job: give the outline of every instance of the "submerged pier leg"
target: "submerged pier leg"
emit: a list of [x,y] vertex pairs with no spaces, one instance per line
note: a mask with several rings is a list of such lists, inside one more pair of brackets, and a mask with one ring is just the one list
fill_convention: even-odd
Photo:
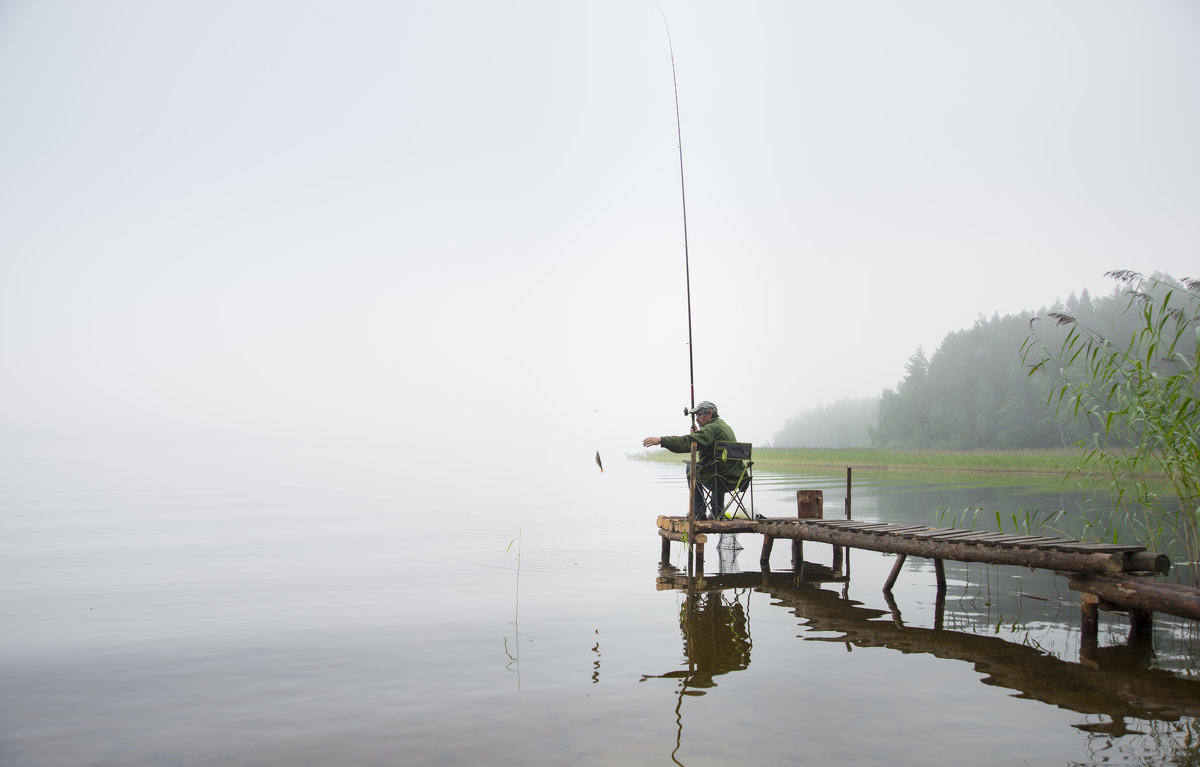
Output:
[[943,561],[942,559],[933,559],[938,593],[944,595],[947,587]]
[[671,542],[669,538],[665,537],[661,537],[661,563],[664,567],[670,564],[670,546]]
[[897,559],[884,585],[884,592],[891,592],[893,586],[898,578],[906,560],[906,554],[898,554]]
[[1098,623],[1100,598],[1096,595],[1085,592],[1081,594],[1080,655],[1081,663],[1093,668],[1098,668],[1097,656],[1098,642]]

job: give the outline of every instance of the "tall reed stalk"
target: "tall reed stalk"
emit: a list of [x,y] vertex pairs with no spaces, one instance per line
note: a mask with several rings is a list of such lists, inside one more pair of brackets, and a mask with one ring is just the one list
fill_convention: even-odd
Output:
[[[1134,312],[1137,325],[1128,342],[1110,339],[1071,316],[1055,311],[1047,315],[1066,335],[1059,341],[1051,340],[1035,319],[1020,354],[1031,375],[1050,375],[1054,382],[1047,400],[1060,416],[1086,420],[1093,428],[1092,437],[1075,443],[1083,458],[1081,473],[1102,472],[1114,492],[1126,526],[1146,539],[1140,542],[1185,552],[1190,565],[1200,561],[1200,304],[1200,280],[1186,279],[1180,284],[1130,271],[1107,273],[1124,286],[1129,302],[1125,312]],[[1178,509],[1162,502],[1148,480],[1153,476],[1164,476],[1179,503]],[[1200,569],[1192,567],[1190,576],[1195,584]]]

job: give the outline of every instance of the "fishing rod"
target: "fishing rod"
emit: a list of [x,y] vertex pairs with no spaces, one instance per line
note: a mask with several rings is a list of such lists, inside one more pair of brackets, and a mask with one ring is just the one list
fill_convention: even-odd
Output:
[[[690,282],[690,262],[687,233],[686,190],[682,146],[681,125],[677,79],[673,47],[667,18],[660,2],[656,1],[663,19],[668,41],[671,65],[676,118],[679,163],[685,264],[685,279],[687,306],[690,406],[685,409],[685,415],[690,415],[692,432],[696,430],[694,382],[694,358]],[[688,531],[686,536],[688,549],[687,566],[689,580],[692,574],[695,527],[695,512],[694,505],[698,483],[697,446],[694,440],[691,444],[689,471],[689,492],[687,512]]]
[[683,234],[685,263],[685,277],[687,309],[690,404],[685,410],[685,415],[690,415],[693,429],[696,422],[693,411],[695,407],[694,380],[694,363],[690,281],[690,261],[688,244],[687,223],[686,192],[682,146],[681,124],[677,80],[673,46],[666,15],[660,3],[657,3],[664,22],[669,46],[675,106],[681,192]]

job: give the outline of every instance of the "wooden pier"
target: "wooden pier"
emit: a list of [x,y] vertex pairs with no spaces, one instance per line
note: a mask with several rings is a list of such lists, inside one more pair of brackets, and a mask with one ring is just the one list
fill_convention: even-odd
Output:
[[833,545],[833,571],[841,571],[842,550],[854,548],[896,554],[898,559],[883,587],[889,594],[908,556],[932,558],[939,592],[946,590],[943,560],[1048,569],[1071,577],[1070,588],[1082,592],[1083,627],[1094,637],[1097,609],[1129,613],[1131,624],[1143,631],[1151,630],[1154,611],[1200,620],[1200,590],[1158,581],[1151,576],[1169,573],[1169,558],[1138,545],[1094,543],[1058,537],[1006,534],[919,525],[904,525],[845,519],[824,519],[822,492],[801,490],[797,494],[797,517],[720,520],[696,520],[685,517],[659,516],[657,524],[662,543],[662,564],[670,564],[670,542],[691,543],[696,573],[703,575],[704,550],[709,534],[751,533],[764,536],[760,561],[767,568],[775,539],[791,540],[793,548],[793,562],[803,562],[803,542],[809,541]]

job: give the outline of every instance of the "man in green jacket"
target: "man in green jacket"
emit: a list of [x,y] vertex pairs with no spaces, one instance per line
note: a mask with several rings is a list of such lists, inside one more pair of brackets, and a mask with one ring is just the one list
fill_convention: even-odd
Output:
[[689,435],[679,436],[647,437],[643,440],[643,447],[660,446],[676,453],[690,453],[692,443],[697,445],[697,466],[698,476],[692,501],[693,515],[696,519],[706,519],[701,486],[706,487],[711,491],[713,520],[719,518],[723,510],[725,492],[733,488],[742,472],[738,462],[722,462],[717,459],[715,446],[717,442],[736,442],[736,437],[731,427],[720,418],[716,405],[709,401],[702,401],[689,412],[695,415],[699,428],[693,426],[693,430]]

